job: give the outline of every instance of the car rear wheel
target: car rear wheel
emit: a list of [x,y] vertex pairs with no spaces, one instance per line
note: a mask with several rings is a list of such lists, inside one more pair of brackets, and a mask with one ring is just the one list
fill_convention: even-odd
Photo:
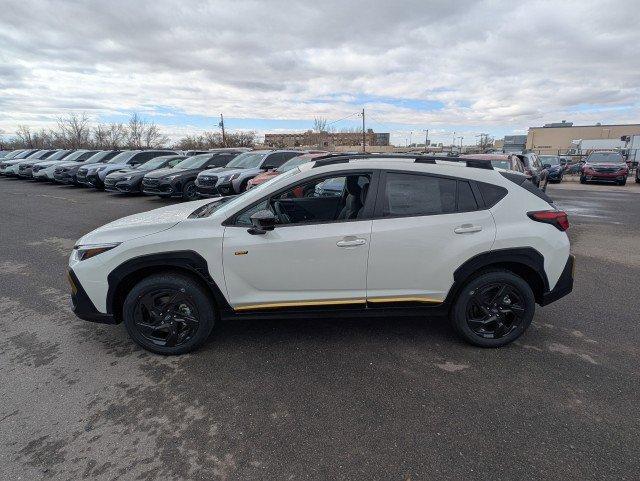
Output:
[[531,323],[535,310],[535,298],[529,285],[520,277],[508,271],[488,271],[479,275],[466,284],[459,294],[452,309],[451,321],[454,328],[461,337],[471,344],[482,347],[499,347],[510,343],[522,335]]
[[134,286],[125,299],[123,307],[123,320],[130,337],[138,344],[149,351],[165,355],[174,355],[186,353],[194,350],[206,341],[213,328],[215,320],[215,310],[208,294],[198,282],[186,276],[172,273],[150,275]]
[[192,201],[197,199],[198,197],[197,189],[194,182],[192,181],[188,181],[185,185],[184,183],[182,196],[185,201]]

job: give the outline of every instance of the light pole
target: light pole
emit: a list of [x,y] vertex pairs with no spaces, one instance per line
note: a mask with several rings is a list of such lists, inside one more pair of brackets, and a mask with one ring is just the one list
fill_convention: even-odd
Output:
[[425,154],[427,151],[428,141],[428,137],[429,129],[422,129],[426,132],[425,137]]
[[409,144],[410,147],[412,144],[412,131],[410,131]]

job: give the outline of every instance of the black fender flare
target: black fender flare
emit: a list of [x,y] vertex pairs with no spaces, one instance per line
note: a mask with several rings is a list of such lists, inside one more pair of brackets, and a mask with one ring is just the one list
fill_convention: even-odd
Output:
[[544,256],[534,248],[530,247],[522,248],[508,248],[489,251],[479,254],[469,259],[456,269],[453,275],[454,282],[446,298],[445,303],[452,303],[457,295],[459,291],[469,278],[482,269],[494,266],[516,267],[521,266],[537,275],[535,279],[525,279],[530,285],[539,286],[539,289],[533,289],[537,302],[541,300],[543,295],[549,291],[549,282],[544,267]]
[[207,261],[197,252],[189,250],[182,251],[170,251],[134,257],[121,264],[107,275],[108,287],[106,302],[107,313],[114,315],[118,315],[116,306],[122,285],[128,279],[145,271],[149,272],[176,269],[188,272],[200,280],[209,288],[217,308],[223,310],[231,309],[219,286],[209,273]]

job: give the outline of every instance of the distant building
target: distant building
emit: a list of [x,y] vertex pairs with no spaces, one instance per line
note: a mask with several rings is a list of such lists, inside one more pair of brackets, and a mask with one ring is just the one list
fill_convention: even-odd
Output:
[[[279,148],[310,147],[329,149],[339,146],[362,146],[362,132],[314,132],[310,130],[302,133],[270,134],[265,134],[264,144],[269,147]],[[369,128],[365,134],[365,141],[367,146],[388,146],[390,141],[390,133],[377,133]]]
[[502,149],[505,153],[514,152],[521,152],[525,149],[527,137],[526,135],[512,135],[506,136],[504,138]]
[[613,124],[605,125],[601,124],[581,126],[576,126],[570,122],[562,121],[564,122],[547,124],[542,127],[533,127],[529,128],[526,142],[526,149],[539,153],[545,154],[552,154],[565,153],[576,146],[577,141],[588,139],[590,140],[605,139],[620,140],[621,137],[628,136],[640,135],[640,124]]

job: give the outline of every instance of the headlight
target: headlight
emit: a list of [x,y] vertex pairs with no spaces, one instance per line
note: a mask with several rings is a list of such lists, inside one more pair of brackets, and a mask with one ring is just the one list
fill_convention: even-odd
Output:
[[107,166],[103,166],[98,168],[97,167],[96,172],[100,172],[106,170],[107,168]]
[[93,244],[81,245],[75,246],[72,255],[75,260],[80,261],[85,260],[117,247],[121,243],[107,243],[103,244]]
[[127,176],[120,178],[120,181],[126,181],[131,180],[133,176],[132,175],[128,175],[130,176]]
[[181,174],[174,174],[166,177],[167,180],[172,181],[181,176]]

